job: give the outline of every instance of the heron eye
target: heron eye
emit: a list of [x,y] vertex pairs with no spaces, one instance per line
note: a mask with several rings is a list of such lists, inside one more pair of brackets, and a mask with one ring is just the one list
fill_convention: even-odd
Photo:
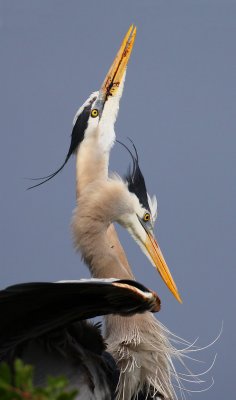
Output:
[[146,212],[143,217],[143,220],[146,222],[150,220],[150,214],[147,212]]
[[97,109],[93,109],[91,112],[91,117],[96,118],[98,115],[99,114]]

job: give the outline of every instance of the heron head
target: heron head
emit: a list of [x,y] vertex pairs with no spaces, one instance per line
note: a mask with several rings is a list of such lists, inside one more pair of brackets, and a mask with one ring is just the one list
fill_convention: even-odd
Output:
[[96,134],[98,128],[102,140],[104,140],[104,131],[107,137],[105,140],[113,143],[115,135],[114,132],[114,126],[117,116],[119,108],[119,104],[123,90],[127,66],[133,47],[136,35],[136,27],[131,25],[124,38],[117,54],[98,92],[93,92],[83,105],[79,109],[74,117],[72,137],[73,147],[72,152],[74,152],[84,137]]
[[117,54],[101,86],[99,91],[93,92],[78,110],[75,115],[73,122],[73,126],[70,146],[64,162],[56,171],[49,175],[41,178],[37,178],[33,180],[41,180],[43,181],[28,188],[29,189],[39,186],[51,179],[61,171],[70,158],[72,154],[76,152],[83,140],[90,135],[97,135],[98,132],[101,138],[104,142],[105,149],[109,150],[113,144],[115,139],[114,126],[119,108],[119,102],[122,95],[127,66],[133,47],[136,35],[136,27],[131,25],[124,38]]
[[166,262],[154,234],[154,226],[157,215],[157,203],[155,195],[152,198],[148,195],[144,178],[139,166],[138,155],[134,145],[135,152],[134,156],[128,149],[132,157],[133,164],[125,178],[126,189],[123,197],[117,222],[127,229],[131,235],[151,262],[157,269],[167,286],[178,301],[182,302],[176,285],[172,277]]

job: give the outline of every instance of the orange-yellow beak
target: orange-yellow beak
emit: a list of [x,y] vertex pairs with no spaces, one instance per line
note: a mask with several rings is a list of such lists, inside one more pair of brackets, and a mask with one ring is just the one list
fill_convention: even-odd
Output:
[[171,292],[180,303],[182,303],[182,300],[180,296],[176,285],[172,277],[170,272],[163,255],[157,242],[150,232],[146,231],[147,235],[145,245],[147,251],[149,255],[156,267],[162,278]]
[[133,25],[131,25],[124,38],[121,45],[119,50],[110,68],[100,89],[99,94],[100,97],[103,98],[103,101],[106,101],[107,97],[115,95],[119,87],[125,72],[133,47],[136,35],[136,27]]

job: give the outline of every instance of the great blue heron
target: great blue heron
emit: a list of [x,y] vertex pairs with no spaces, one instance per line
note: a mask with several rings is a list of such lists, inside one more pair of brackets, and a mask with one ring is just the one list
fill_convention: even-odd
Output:
[[[123,88],[127,63],[135,40],[136,30],[132,25],[126,35],[115,59],[99,91],[92,93],[75,115],[70,148],[63,164],[56,172],[44,178],[37,186],[54,177],[66,164],[72,153],[76,152],[76,179],[77,205],[73,217],[72,226],[75,246],[81,253],[90,270],[93,277],[100,278],[133,279],[134,277],[112,223],[116,221],[126,228],[134,238],[149,259],[156,267],[165,282],[178,301],[182,302],[177,288],[154,236],[154,224],[156,217],[156,200],[148,196],[144,179],[140,169],[136,149],[135,154],[131,153],[133,161],[133,168],[124,180],[115,175],[108,177],[108,166],[110,150],[114,143],[115,137],[114,126],[116,119]],[[173,366],[172,357],[181,358],[182,351],[175,348],[169,340],[169,332],[155,319],[150,312],[130,317],[126,317],[115,315],[108,315],[105,319],[105,340],[108,346],[108,350],[115,360],[119,371],[119,376],[116,399],[130,400],[138,396],[141,391],[148,398],[157,398],[174,399],[175,393],[172,382],[172,376],[176,378],[179,385],[178,377]]]

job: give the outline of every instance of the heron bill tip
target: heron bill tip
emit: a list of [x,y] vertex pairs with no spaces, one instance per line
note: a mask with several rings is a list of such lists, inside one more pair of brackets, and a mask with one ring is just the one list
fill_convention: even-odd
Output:
[[173,279],[165,260],[163,255],[157,242],[153,236],[149,233],[147,233],[147,237],[146,239],[145,246],[151,258],[162,278],[169,289],[177,300],[182,304],[182,300],[179,293],[176,285]]
[[136,27],[132,24],[128,30],[117,53],[115,58],[108,72],[100,89],[100,93],[104,98],[115,95],[119,87],[126,70],[127,65],[132,51],[136,36]]

